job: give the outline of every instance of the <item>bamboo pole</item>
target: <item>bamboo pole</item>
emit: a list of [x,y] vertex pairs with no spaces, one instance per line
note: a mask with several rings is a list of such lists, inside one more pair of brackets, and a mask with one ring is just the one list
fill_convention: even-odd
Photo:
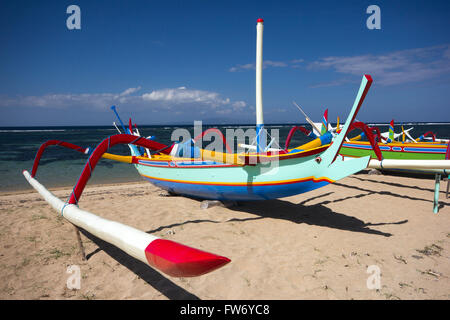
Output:
[[446,195],[446,199],[450,198],[449,197],[448,195],[449,191],[450,179],[450,174],[447,179],[447,184]]
[[438,172],[435,177],[435,190],[433,206],[433,211],[435,214],[438,213],[439,209],[439,191],[441,175]]

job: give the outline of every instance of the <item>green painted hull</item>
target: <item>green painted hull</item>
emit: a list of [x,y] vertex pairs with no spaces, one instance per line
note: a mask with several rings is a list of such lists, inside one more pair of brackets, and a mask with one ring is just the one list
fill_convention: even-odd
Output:
[[[384,159],[413,160],[445,160],[445,156],[447,148],[447,144],[404,143],[406,144],[396,143],[394,144],[379,144],[382,155]],[[344,156],[352,157],[359,158],[357,157],[371,156],[371,158],[377,158],[372,148],[368,142],[345,142],[339,153]]]

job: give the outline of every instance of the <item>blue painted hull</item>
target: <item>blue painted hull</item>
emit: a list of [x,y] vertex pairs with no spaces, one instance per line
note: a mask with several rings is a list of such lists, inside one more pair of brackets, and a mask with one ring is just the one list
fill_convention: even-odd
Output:
[[241,186],[209,185],[196,184],[157,180],[142,176],[147,180],[153,184],[163,189],[181,195],[203,199],[216,200],[251,201],[258,200],[266,200],[286,197],[310,191],[328,185],[330,182],[324,180],[320,181],[315,181],[311,180],[285,184],[281,185],[271,185],[257,186],[253,185]]

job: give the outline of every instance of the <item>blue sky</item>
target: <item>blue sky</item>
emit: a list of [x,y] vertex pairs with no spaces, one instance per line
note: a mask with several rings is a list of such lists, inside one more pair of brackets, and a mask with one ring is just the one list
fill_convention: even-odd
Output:
[[[367,72],[373,76],[374,82],[357,119],[368,122],[411,121],[450,121],[450,1],[444,1],[215,1],[60,1],[39,1],[1,0],[0,8],[0,126],[109,125],[114,119],[109,107],[115,103],[124,119],[131,115],[137,124],[161,124],[189,122],[200,120],[207,122],[254,123],[255,82],[256,19],[262,17],[264,21],[264,48],[263,95],[265,123],[304,122],[303,117],[292,104],[293,99],[317,122],[325,108],[329,109],[329,120],[346,117],[356,95],[362,75]],[[381,8],[381,30],[368,30],[366,8],[373,3]],[[73,3],[81,8],[81,30],[68,30],[66,9]]]

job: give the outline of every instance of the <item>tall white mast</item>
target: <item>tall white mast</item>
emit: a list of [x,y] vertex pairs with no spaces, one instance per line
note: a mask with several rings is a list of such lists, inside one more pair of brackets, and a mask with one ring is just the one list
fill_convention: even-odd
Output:
[[263,19],[259,18],[257,21],[257,27],[256,25],[257,33],[256,56],[256,123],[257,145],[257,152],[263,151],[265,147],[266,143],[266,137],[264,133],[263,107],[262,98],[262,75],[263,53]]

